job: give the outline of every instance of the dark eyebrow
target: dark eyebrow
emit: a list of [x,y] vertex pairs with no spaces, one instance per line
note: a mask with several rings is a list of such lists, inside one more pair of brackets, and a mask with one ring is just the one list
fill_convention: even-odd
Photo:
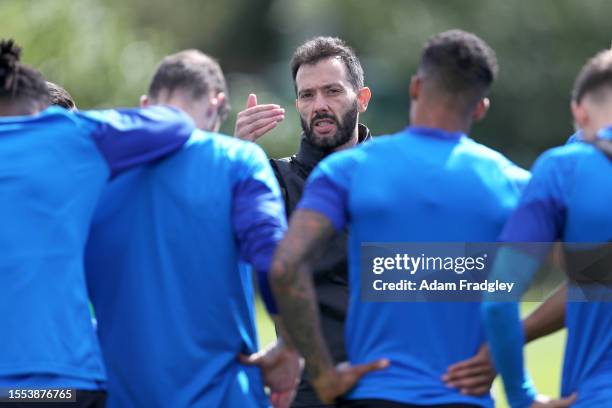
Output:
[[303,89],[302,89],[298,91],[298,95],[299,95],[306,92],[311,92],[314,90],[311,88],[305,88]]
[[321,88],[326,89],[327,89],[335,87],[339,87],[342,88],[343,86],[342,84],[338,82],[333,82],[335,83],[326,84]]
[[[325,90],[335,87],[339,87],[341,88],[343,87],[342,83],[338,82],[334,82],[332,83],[324,84],[324,85],[319,88],[321,88]],[[298,91],[298,94],[301,94],[305,92],[313,92],[314,88],[305,88],[303,89]]]

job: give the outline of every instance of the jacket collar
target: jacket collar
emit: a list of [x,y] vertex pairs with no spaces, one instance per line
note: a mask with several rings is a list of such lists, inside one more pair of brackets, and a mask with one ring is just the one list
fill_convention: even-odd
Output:
[[[299,150],[295,157],[298,162],[307,168],[308,172],[309,172],[322,160],[333,152],[314,145],[308,141],[302,132]],[[359,144],[372,139],[369,128],[359,122],[358,127],[358,144]]]

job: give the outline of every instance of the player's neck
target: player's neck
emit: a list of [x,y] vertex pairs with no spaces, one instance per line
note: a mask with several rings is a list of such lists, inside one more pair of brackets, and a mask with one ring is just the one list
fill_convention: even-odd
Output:
[[25,116],[34,115],[40,112],[44,107],[32,101],[26,102],[6,102],[2,101],[0,104],[0,116]]
[[411,125],[413,126],[440,129],[449,132],[460,132],[468,134],[472,124],[471,119],[463,117],[455,112],[451,112],[444,109],[425,109],[417,109],[411,119]]

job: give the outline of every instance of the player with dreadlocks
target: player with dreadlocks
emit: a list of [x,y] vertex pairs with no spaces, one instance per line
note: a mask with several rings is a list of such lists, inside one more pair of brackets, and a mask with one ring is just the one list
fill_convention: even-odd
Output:
[[0,186],[0,309],[0,325],[4,333],[0,337],[0,389],[73,389],[70,393],[63,393],[65,398],[73,397],[69,407],[99,407],[104,403],[105,373],[89,310],[83,265],[83,253],[92,214],[104,186],[110,177],[136,165],[154,160],[177,150],[188,140],[194,128],[192,121],[182,112],[170,108],[156,107],[145,109],[95,111],[78,113],[55,107],[48,107],[50,100],[48,88],[41,73],[20,62],[21,49],[11,40],[1,40],[0,45]]

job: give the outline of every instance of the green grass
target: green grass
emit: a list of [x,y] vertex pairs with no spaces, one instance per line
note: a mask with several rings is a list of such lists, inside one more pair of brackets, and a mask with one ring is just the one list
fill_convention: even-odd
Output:
[[265,307],[259,298],[257,298],[256,303],[256,315],[258,335],[259,342],[260,348],[264,348],[267,345],[271,343],[276,339],[276,335],[273,323],[266,312]]
[[[550,396],[558,396],[560,389],[561,372],[566,335],[566,331],[564,330],[541,339],[537,340],[526,347],[526,359],[528,368],[539,393]],[[524,315],[537,307],[540,303],[532,302],[524,302],[521,308]],[[505,397],[501,397],[499,407],[507,408]],[[496,385],[498,389],[497,395],[501,395],[501,383],[498,378]]]
[[[526,349],[526,360],[530,372],[539,392],[551,396],[557,396],[560,388],[560,377],[566,333],[563,331],[536,341],[528,345]],[[270,343],[276,338],[273,325],[267,314],[262,304],[258,300],[257,305],[257,316],[258,334],[261,348]],[[498,378],[494,385],[494,392],[497,402],[497,407],[502,408],[508,408],[503,391],[501,382]],[[522,312],[525,314],[537,307],[538,303],[532,302],[527,302],[522,304]]]

